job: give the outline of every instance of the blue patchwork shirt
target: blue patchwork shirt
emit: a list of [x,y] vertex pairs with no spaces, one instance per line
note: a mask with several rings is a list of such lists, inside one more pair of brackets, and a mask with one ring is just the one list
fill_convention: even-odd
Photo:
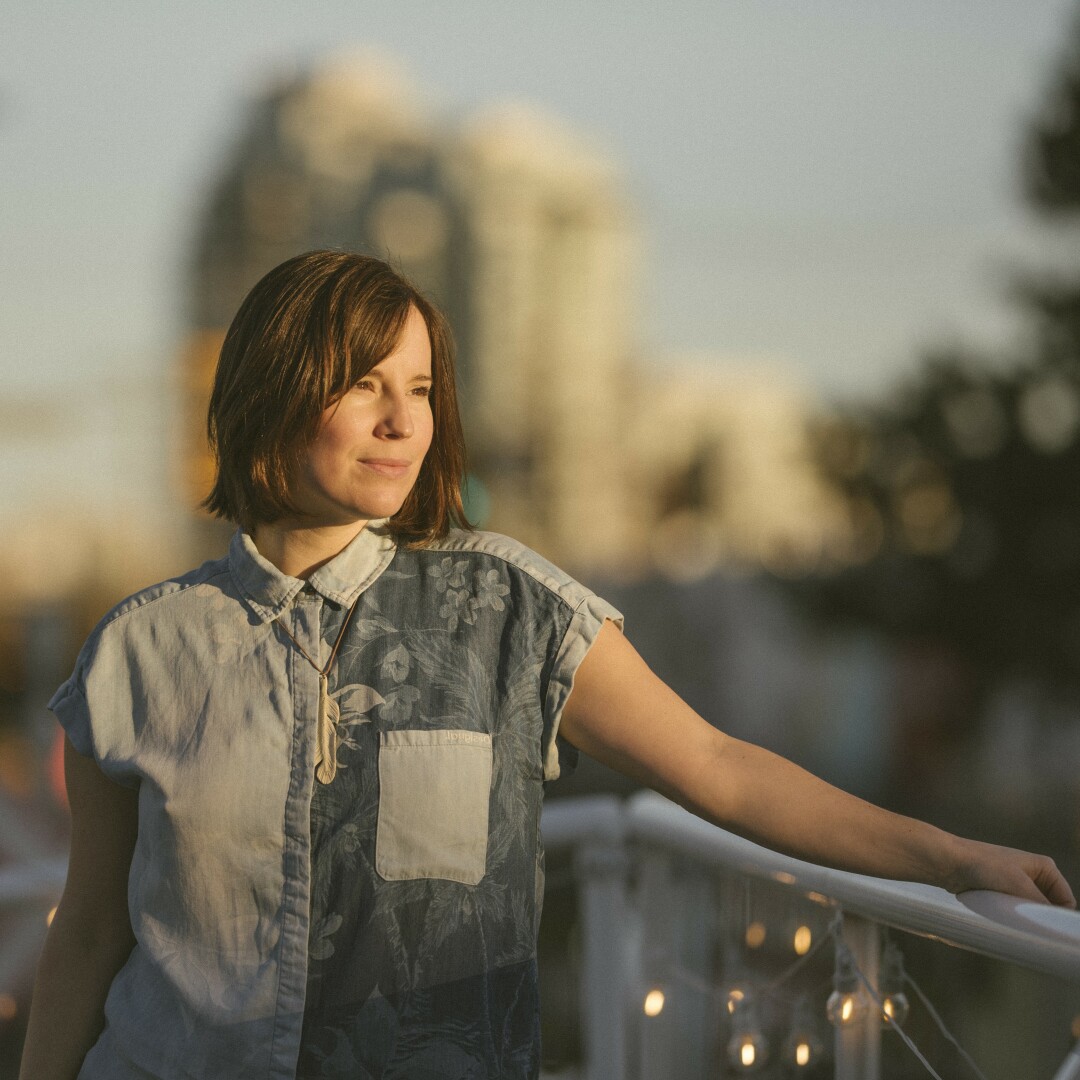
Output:
[[[139,789],[139,828],[129,882],[129,910],[137,945],[108,992],[105,1029],[86,1057],[79,1080],[332,1080],[536,1077],[540,1072],[536,940],[543,890],[543,853],[539,827],[544,782],[557,777],[573,752],[556,734],[578,665],[607,618],[622,623],[617,611],[535,553],[502,535],[458,531],[422,550],[402,548],[374,522],[305,582],[282,574],[238,531],[225,558],[134,595],[109,613],[86,642],[72,676],[49,703],[80,753],[92,756],[111,779]],[[298,647],[324,664],[355,600],[357,605],[327,679],[340,711],[336,777],[326,785],[314,779],[320,677]]]

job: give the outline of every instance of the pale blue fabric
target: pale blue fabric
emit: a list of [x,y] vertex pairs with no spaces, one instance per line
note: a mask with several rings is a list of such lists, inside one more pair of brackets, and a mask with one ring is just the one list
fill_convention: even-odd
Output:
[[[139,831],[129,883],[129,908],[137,944],[107,995],[105,1031],[86,1058],[79,1080],[215,1080],[536,1075],[535,935],[543,889],[539,817],[543,783],[560,772],[559,720],[578,666],[606,618],[621,622],[619,612],[522,545],[496,534],[455,532],[431,547],[409,552],[374,524],[305,582],[282,575],[238,532],[226,558],[141,592],[116,607],[88,638],[73,674],[49,703],[75,745],[116,781],[139,789]],[[313,782],[318,676],[274,620],[279,618],[311,656],[324,661],[349,606],[360,597],[330,681],[343,715],[339,777],[325,788]],[[447,816],[450,841],[432,853],[386,810],[396,776],[427,776],[432,812]],[[488,799],[458,798],[444,774],[459,768],[469,782],[491,775]],[[477,1002],[469,1014],[449,1015],[450,1003]],[[386,746],[405,757],[382,763]]]

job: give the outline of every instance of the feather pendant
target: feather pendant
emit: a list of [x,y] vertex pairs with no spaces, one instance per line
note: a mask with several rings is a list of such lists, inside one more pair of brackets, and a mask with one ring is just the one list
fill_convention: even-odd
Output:
[[332,782],[336,775],[337,767],[338,735],[337,724],[340,718],[340,710],[337,702],[329,695],[327,675],[321,674],[319,678],[319,700],[315,765],[315,774],[318,781],[324,784]]

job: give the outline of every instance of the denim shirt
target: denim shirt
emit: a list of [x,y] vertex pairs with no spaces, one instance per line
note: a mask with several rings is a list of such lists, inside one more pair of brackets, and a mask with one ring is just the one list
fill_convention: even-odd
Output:
[[[556,735],[578,665],[607,618],[622,623],[618,612],[539,556],[504,536],[456,531],[429,547],[408,551],[373,522],[343,551],[304,581],[279,573],[239,531],[225,558],[143,591],[115,607],[88,638],[72,675],[50,702],[78,752],[93,757],[109,778],[139,790],[139,826],[127,893],[136,946],[107,993],[105,1029],[85,1059],[79,1080],[491,1077],[534,1077],[539,1070],[535,948],[544,880],[539,818],[544,785],[572,752]],[[324,665],[353,602],[357,603],[329,677],[329,689],[340,710],[337,776],[327,785],[314,780],[319,676],[301,650]]]

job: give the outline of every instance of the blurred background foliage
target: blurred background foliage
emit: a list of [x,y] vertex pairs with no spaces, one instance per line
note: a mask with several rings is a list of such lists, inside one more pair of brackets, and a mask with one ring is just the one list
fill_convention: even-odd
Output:
[[[1036,678],[1073,695],[1080,688],[1080,260],[1073,272],[1017,271],[1012,299],[1022,310],[1029,329],[1025,351],[1006,362],[951,345],[926,356],[919,371],[885,400],[852,407],[815,425],[813,444],[821,474],[842,495],[852,538],[852,565],[800,581],[794,591],[808,608],[830,619],[870,625],[895,635],[932,641],[965,658],[984,686],[1010,672]],[[1042,104],[1025,132],[1021,169],[1030,210],[1080,237],[1080,33],[1075,36]]]

